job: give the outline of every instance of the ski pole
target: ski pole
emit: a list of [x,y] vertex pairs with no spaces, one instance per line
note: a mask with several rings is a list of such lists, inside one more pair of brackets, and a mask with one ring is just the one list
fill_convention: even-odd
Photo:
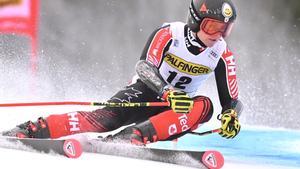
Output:
[[117,107],[160,107],[169,106],[169,103],[167,102],[149,102],[131,103],[122,103],[104,102],[78,102],[70,101],[67,101],[63,102],[36,102],[18,103],[4,103],[0,104],[0,107],[13,107],[32,106],[50,106],[69,105],[74,105],[93,106],[98,106]]
[[216,129],[211,130],[207,131],[198,133],[200,132],[194,132],[192,131],[187,133],[191,134],[201,136],[207,135],[220,132],[220,128],[218,128]]

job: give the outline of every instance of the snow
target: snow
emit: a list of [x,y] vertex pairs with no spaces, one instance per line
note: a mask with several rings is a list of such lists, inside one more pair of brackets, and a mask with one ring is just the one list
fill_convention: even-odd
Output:
[[[161,168],[166,169],[185,169],[190,168],[181,166],[163,163],[150,161],[111,156],[85,153],[78,159],[70,159],[60,156],[27,152],[23,151],[4,149],[0,148],[0,157],[2,166],[9,166],[13,165],[13,168],[31,168],[35,166],[39,166],[44,169],[63,168],[79,169],[83,169],[87,167],[92,168],[107,168],[105,167],[114,168],[122,168],[141,169],[139,168],[148,169],[157,169]],[[230,162],[226,162],[223,168],[232,169],[276,169],[287,168],[293,169],[293,167],[285,167],[273,165],[241,163]]]
[[[202,137],[190,135],[180,139],[176,146],[171,142],[167,142],[155,144],[156,147],[184,149],[213,149],[221,151],[225,158],[225,164],[223,168],[228,169],[290,169],[295,169],[300,167],[300,132],[283,129],[266,128],[258,126],[259,127],[244,127],[239,137],[233,140],[225,140],[217,135],[202,136]],[[87,168],[112,168],[151,169],[156,168],[171,169],[184,169],[188,167],[157,162],[119,157],[89,153],[83,153],[81,157],[77,159],[70,159],[54,154],[45,154],[0,148],[0,160],[2,166],[13,166],[13,168],[25,168],[40,167],[44,169],[63,168],[80,169]],[[29,120],[33,120],[40,116],[46,116],[55,113],[63,113],[78,110],[90,110],[95,109],[90,107],[72,106],[62,106],[58,107],[52,106],[47,107],[30,107],[8,108],[0,108],[0,112],[2,116],[0,120],[0,130],[6,130],[13,127],[17,124]],[[278,139],[278,133],[283,137]],[[203,130],[209,127],[202,126]]]

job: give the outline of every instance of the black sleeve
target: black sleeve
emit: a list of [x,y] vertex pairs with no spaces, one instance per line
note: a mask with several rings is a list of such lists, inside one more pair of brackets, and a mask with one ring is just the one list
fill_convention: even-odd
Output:
[[217,86],[219,97],[220,102],[222,107],[223,107],[231,101],[232,99],[229,93],[227,81],[226,68],[226,66],[222,58],[221,58],[215,70],[215,77],[217,85]]
[[223,112],[228,109],[235,109],[237,112],[239,116],[243,108],[243,104],[242,103],[238,98],[238,89],[236,79],[236,74],[232,77],[230,77],[228,72],[227,67],[228,66],[224,58],[222,57],[218,63],[218,64],[215,70],[215,78],[216,80],[219,97],[220,102],[222,107],[222,112]]

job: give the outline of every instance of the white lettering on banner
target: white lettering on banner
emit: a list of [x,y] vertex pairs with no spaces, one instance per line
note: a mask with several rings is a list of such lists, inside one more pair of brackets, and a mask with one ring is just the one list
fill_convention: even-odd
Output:
[[228,67],[229,76],[233,76],[236,75],[236,66],[235,61],[233,56],[232,55],[228,57],[227,56],[226,60]]
[[169,126],[168,132],[170,136],[176,134],[177,133],[177,129],[176,124],[173,124]]
[[187,126],[187,122],[188,118],[186,114],[184,114],[178,118],[181,126],[182,132],[183,132],[189,129],[188,124]]
[[77,112],[70,112],[72,113],[68,113],[69,119],[68,118],[69,122],[70,127],[71,125],[70,130],[71,132],[78,131],[80,131],[79,124],[79,120],[77,116]]

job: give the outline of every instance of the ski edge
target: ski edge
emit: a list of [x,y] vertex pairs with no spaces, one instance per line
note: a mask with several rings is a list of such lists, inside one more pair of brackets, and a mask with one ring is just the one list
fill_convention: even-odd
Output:
[[83,152],[81,144],[78,140],[74,139],[41,139],[25,138],[21,138],[5,136],[0,136],[1,143],[0,144],[0,148],[12,149],[26,151],[34,151],[39,153],[43,153],[47,154],[48,153],[53,152],[57,154],[65,156],[69,158],[79,158]]
[[173,164],[185,166],[205,168],[214,169],[218,169],[223,167],[224,163],[224,158],[222,154],[218,151],[214,150],[196,151],[188,150],[182,150],[166,149],[151,147],[142,147],[125,144],[113,143],[109,143],[96,140],[98,139],[94,139],[82,144],[85,152],[102,154],[105,155],[109,155],[137,159],[154,161]]

